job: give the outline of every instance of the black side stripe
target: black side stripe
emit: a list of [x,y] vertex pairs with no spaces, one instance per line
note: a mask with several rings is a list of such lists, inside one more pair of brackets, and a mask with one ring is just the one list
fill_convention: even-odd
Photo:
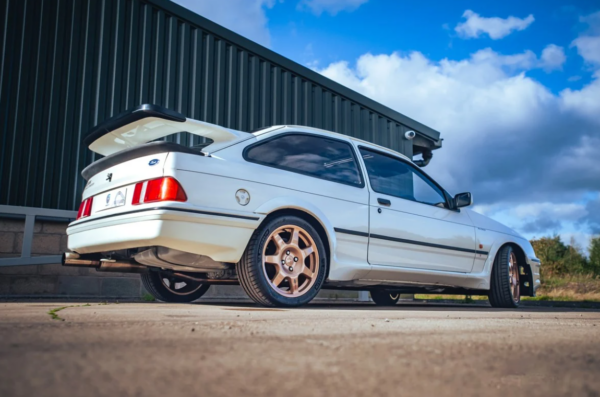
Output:
[[222,213],[212,212],[197,210],[186,209],[174,207],[155,207],[153,208],[148,208],[142,209],[113,214],[97,218],[90,219],[79,222],[72,226],[77,226],[81,224],[107,219],[113,217],[132,214],[151,211],[158,210],[164,210],[184,212],[197,214],[210,215],[214,216],[235,218],[242,219],[258,221],[257,220],[261,219],[257,217],[245,216],[233,214]]
[[338,228],[334,228],[334,231],[337,232],[346,234],[359,236],[364,237],[369,237],[369,234],[364,232],[355,231],[351,230]]
[[[374,234],[370,234],[370,237],[377,239],[398,242],[403,243],[423,246],[441,249],[444,249],[477,254],[486,255],[490,254],[487,251],[475,250],[465,248],[448,246],[444,245],[412,240],[398,238]],[[337,228],[333,228],[336,232],[353,235],[365,237],[369,237],[369,233],[359,232],[345,229]]]

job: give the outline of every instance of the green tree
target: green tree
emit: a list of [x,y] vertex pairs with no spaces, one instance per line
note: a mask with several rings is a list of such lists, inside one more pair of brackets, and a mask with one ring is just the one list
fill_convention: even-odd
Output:
[[600,275],[600,235],[592,237],[590,241],[589,249],[589,259],[588,263],[587,270],[597,275]]
[[558,235],[551,237],[543,237],[539,239],[533,239],[531,242],[537,257],[541,260],[543,276],[557,275],[565,273],[563,257],[564,258],[567,248]]
[[542,277],[555,276],[562,276],[572,274],[588,272],[589,264],[587,259],[580,248],[572,238],[569,245],[565,244],[558,235],[551,237],[546,237],[530,240],[538,258],[542,261]]

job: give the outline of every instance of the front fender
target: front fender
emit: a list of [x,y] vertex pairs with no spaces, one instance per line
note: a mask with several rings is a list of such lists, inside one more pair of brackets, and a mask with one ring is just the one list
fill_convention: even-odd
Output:
[[[495,258],[500,248],[507,244],[512,244],[518,246],[523,251],[527,265],[529,265],[531,272],[534,290],[538,288],[540,284],[540,264],[535,255],[533,248],[529,242],[525,239],[502,233],[496,233],[496,236],[489,252],[489,255],[485,263],[483,273],[487,275],[488,285],[490,281],[492,269]],[[489,290],[489,285],[487,287]]]

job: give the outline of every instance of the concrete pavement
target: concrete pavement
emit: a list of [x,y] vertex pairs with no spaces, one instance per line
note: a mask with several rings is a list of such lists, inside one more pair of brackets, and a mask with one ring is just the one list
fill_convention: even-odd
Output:
[[[0,396],[235,396],[368,396],[416,395],[465,396],[596,396],[600,395],[600,310],[528,308],[516,310],[500,310],[484,307],[403,304],[390,308],[379,308],[369,304],[314,304],[302,309],[268,309],[245,303],[175,304],[149,303],[90,304],[33,302],[25,303],[0,302]],[[56,313],[61,319],[53,320],[47,311],[68,306]]]

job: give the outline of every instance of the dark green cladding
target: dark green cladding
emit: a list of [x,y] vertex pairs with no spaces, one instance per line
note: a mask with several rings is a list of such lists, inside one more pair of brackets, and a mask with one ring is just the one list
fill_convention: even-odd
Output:
[[[114,115],[143,103],[162,105],[190,117],[245,131],[276,124],[308,125],[338,132],[386,146],[411,156],[414,144],[436,148],[440,141],[438,132],[328,79],[167,0],[3,0],[0,6],[0,204],[61,209],[77,209],[84,185],[80,171],[97,157],[80,143],[93,126]],[[180,134],[171,139],[185,145],[196,144],[188,134]],[[408,129],[418,131],[418,138],[409,142],[402,137]]]

